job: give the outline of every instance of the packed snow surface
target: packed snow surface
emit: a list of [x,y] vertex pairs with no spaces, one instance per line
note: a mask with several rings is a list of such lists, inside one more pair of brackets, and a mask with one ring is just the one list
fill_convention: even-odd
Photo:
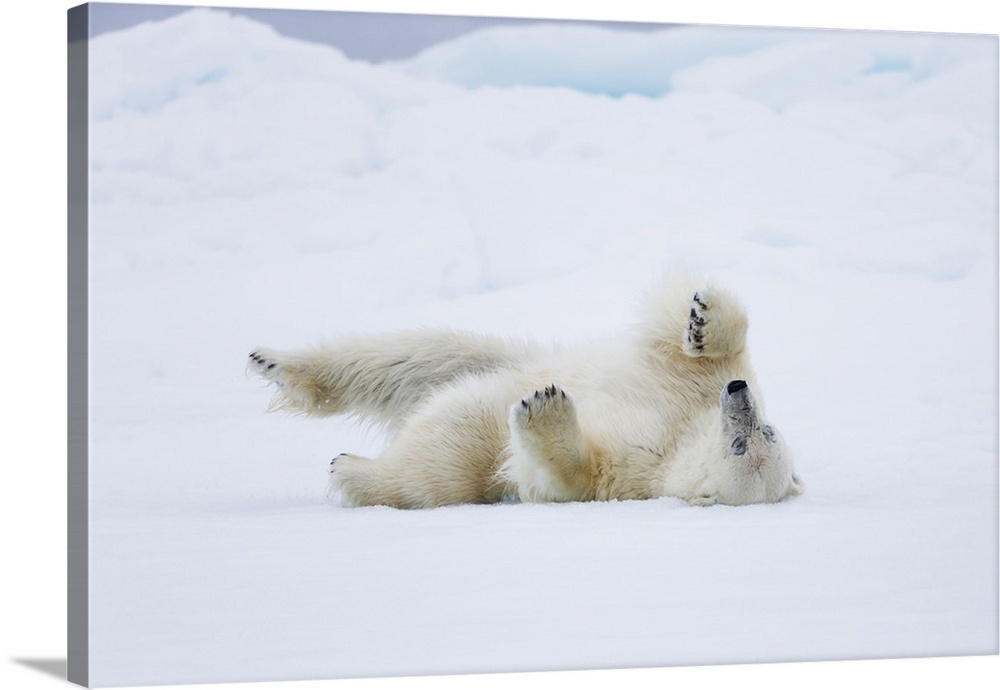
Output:
[[[404,63],[369,65],[219,11],[200,10],[93,39],[90,53],[91,683],[112,685],[997,653],[997,42],[996,37],[695,27],[636,33],[576,24],[489,29],[436,46]],[[569,344],[629,329],[643,291],[663,272],[680,268],[703,273],[738,292],[751,314],[749,344],[771,417],[794,447],[806,495],[769,506],[692,508],[675,499],[600,504],[459,506],[421,512],[344,508],[326,498],[327,461],[342,450],[377,456],[385,438],[346,420],[315,420],[266,413],[270,390],[244,373],[246,354],[257,345],[292,349],[345,333],[434,325]]]

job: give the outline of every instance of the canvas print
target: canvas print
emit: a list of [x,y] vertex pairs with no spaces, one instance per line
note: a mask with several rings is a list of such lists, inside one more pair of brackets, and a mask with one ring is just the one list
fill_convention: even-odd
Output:
[[846,31],[94,3],[70,10],[70,680],[95,687],[993,654],[998,653],[997,36]]

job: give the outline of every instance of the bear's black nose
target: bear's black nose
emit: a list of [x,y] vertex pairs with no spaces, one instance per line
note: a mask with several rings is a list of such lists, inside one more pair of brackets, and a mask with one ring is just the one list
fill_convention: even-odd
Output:
[[747,383],[742,380],[735,380],[730,382],[727,386],[727,390],[728,394],[732,395],[746,388],[747,388]]

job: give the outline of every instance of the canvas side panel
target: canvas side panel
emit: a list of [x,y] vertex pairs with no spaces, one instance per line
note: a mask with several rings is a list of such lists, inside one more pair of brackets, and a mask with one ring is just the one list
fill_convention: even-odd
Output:
[[68,605],[67,676],[69,681],[86,686],[89,678],[88,649],[89,616],[88,557],[88,388],[88,198],[88,73],[89,5],[81,5],[68,11],[68,288],[68,448]]

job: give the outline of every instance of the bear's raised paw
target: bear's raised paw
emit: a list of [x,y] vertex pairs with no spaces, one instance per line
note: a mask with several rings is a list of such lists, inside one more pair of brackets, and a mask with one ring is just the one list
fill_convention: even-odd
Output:
[[705,351],[709,317],[708,313],[711,308],[711,301],[708,295],[702,290],[694,294],[691,303],[687,328],[683,345],[686,354],[694,357],[701,356]]
[[519,425],[526,429],[533,427],[558,425],[574,416],[573,404],[564,391],[553,384],[540,391],[535,391],[533,395],[522,399],[520,403],[515,405],[514,416]]

